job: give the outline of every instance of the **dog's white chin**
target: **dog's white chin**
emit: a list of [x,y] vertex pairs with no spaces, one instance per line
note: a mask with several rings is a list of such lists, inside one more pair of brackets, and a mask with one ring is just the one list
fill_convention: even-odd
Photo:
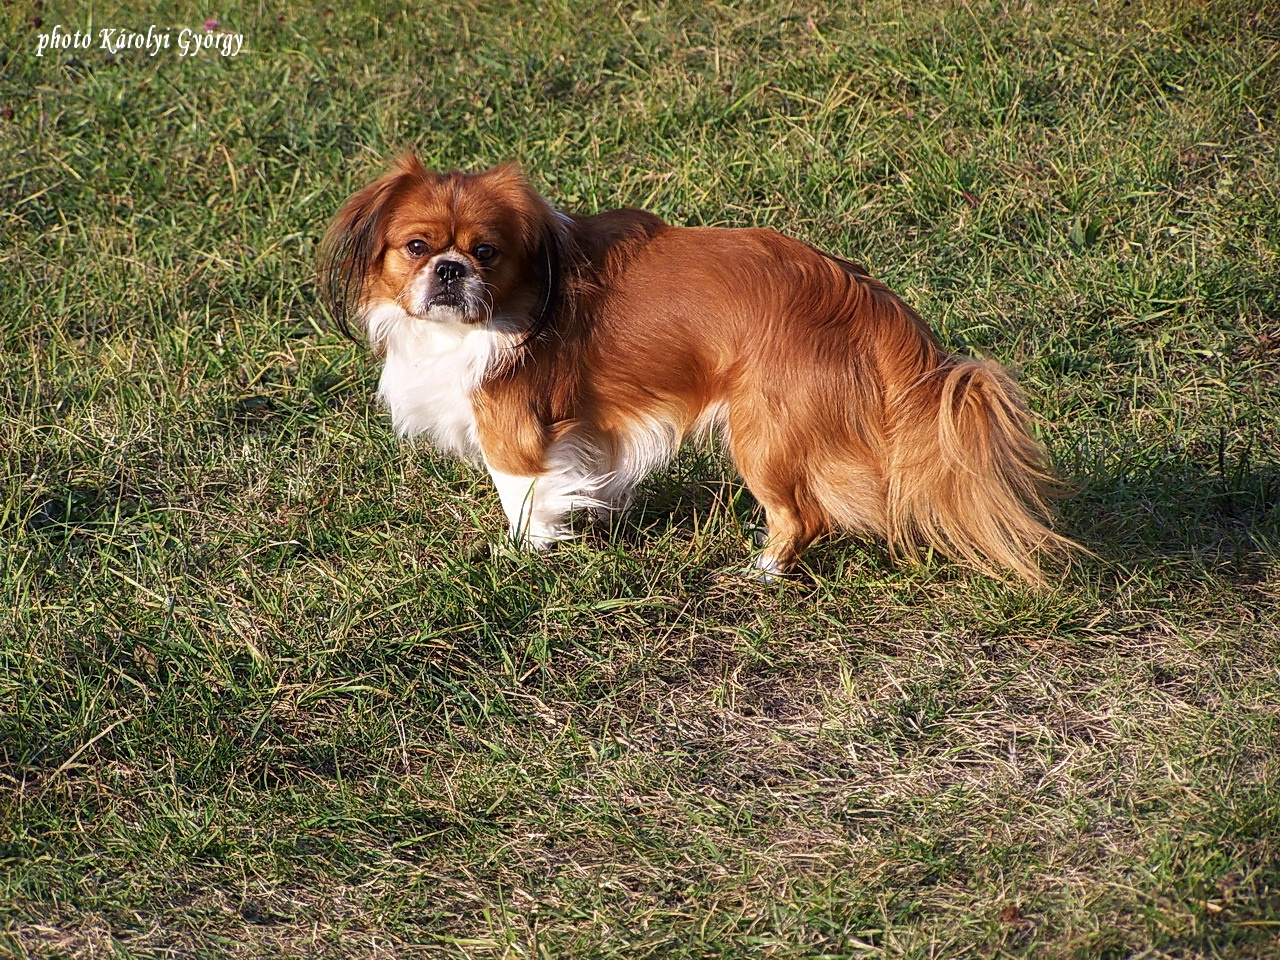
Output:
[[472,323],[480,318],[472,311],[468,311],[464,306],[440,304],[430,304],[422,311],[413,315],[416,319],[445,324],[452,323],[459,324]]
[[459,328],[477,325],[481,318],[463,306],[438,304],[426,306],[414,311],[406,310],[396,301],[384,301],[365,308],[363,319],[370,342],[385,348],[390,338],[397,336],[412,336],[414,329],[424,330],[432,327],[445,328]]

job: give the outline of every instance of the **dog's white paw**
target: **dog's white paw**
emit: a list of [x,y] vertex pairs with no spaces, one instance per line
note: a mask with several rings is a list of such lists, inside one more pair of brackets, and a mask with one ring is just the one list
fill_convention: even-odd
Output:
[[509,539],[522,550],[537,553],[545,553],[558,543],[567,540],[573,539],[577,536],[567,524],[545,524],[534,522],[519,530],[513,528],[509,530]]

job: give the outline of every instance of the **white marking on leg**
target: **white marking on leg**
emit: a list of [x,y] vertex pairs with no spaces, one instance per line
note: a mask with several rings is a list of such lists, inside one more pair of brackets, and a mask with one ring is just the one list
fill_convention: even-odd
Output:
[[529,529],[532,517],[534,502],[534,489],[538,478],[505,474],[489,465],[488,469],[492,478],[509,525],[510,538],[518,543]]
[[542,551],[548,549],[556,542],[574,537],[572,530],[564,521],[565,509],[557,502],[552,491],[552,502],[548,503],[548,474],[537,477],[510,475],[487,465],[509,523],[509,534],[513,542],[524,548]]
[[670,459],[678,445],[678,435],[673,425],[656,420],[635,425],[618,437],[616,443],[606,445],[590,430],[572,430],[560,436],[546,451],[544,472],[536,477],[510,475],[496,469],[485,459],[510,525],[512,538],[523,546],[544,550],[554,542],[575,537],[567,518],[573,510],[586,510],[605,518],[627,506],[632,489],[646,473]]
[[756,561],[756,567],[769,578],[782,576],[785,572],[777,559],[765,553],[760,555]]

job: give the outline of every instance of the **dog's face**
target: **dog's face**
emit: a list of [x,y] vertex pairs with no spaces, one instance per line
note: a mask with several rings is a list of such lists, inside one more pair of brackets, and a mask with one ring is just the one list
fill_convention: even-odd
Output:
[[495,318],[537,322],[539,309],[545,309],[553,264],[553,211],[513,167],[503,166],[477,175],[428,173],[413,156],[404,158],[392,171],[346,200],[325,238],[320,277],[331,308],[341,324],[363,326],[371,310],[384,304],[394,304],[410,318],[456,324],[480,324]]

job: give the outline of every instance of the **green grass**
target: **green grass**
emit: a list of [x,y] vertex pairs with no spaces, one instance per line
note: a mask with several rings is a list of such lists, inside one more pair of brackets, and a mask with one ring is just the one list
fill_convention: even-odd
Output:
[[[39,32],[90,25],[84,8],[7,4],[0,13],[0,949],[20,957],[1275,957],[1280,940],[1280,7],[1257,3],[732,3],[551,1],[538,6],[472,2],[368,10],[363,2],[267,13],[271,5],[92,7],[94,27],[198,26],[211,14],[247,38],[236,59],[83,50],[34,57]],[[498,500],[477,471],[396,441],[373,399],[376,363],[330,330],[312,279],[317,240],[341,200],[409,145],[431,166],[472,168],[516,158],[557,205],[585,211],[635,204],[682,223],[767,224],[866,263],[922,311],[952,347],[1016,366],[1074,497],[1063,504],[1061,529],[1094,550],[1047,592],[1008,587],[948,564],[894,568],[877,545],[835,540],[813,551],[806,576],[773,588],[740,582],[754,506],[716,454],[694,450],[654,480],[620,526],[536,559],[504,549]]]

